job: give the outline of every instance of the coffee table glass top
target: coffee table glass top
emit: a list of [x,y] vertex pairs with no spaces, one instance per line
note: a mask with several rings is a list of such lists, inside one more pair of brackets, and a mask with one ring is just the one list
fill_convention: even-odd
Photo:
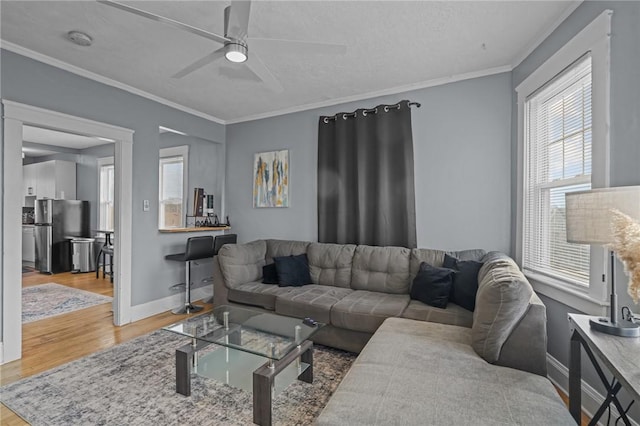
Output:
[[165,330],[206,342],[236,349],[275,360],[281,359],[294,349],[302,342],[308,339],[320,329],[324,324],[311,325],[304,323],[302,319],[261,312],[234,306],[223,305],[215,307],[212,311],[163,328]]

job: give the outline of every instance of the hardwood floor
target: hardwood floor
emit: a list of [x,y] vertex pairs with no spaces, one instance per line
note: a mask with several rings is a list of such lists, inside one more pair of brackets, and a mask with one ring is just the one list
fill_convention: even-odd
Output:
[[[114,326],[112,320],[111,303],[105,303],[100,305],[37,321],[23,325],[22,347],[23,353],[22,359],[0,366],[0,385],[5,385],[50,369],[124,342],[184,319],[188,315],[175,315],[168,311],[121,327]],[[108,277],[96,279],[94,273],[75,274],[67,273],[48,275],[32,272],[23,275],[23,287],[52,282],[113,297],[113,287]],[[0,403],[0,423],[9,426],[27,424],[19,416]],[[212,308],[212,304],[204,304],[206,312]]]

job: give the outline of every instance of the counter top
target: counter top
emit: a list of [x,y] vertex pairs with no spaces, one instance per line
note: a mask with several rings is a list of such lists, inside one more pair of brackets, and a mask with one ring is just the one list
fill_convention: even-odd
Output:
[[35,227],[35,224],[22,224],[23,227]]
[[198,227],[178,228],[164,229],[160,229],[159,232],[164,233],[176,233],[195,232],[218,231],[230,230],[232,228],[229,226],[220,226],[218,227]]

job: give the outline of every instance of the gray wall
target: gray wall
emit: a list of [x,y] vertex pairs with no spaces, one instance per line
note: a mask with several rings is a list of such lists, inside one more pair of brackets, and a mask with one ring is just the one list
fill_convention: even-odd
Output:
[[[227,201],[230,218],[242,241],[268,237],[317,241],[317,211],[316,188],[318,119],[320,115],[329,115],[406,99],[422,103],[422,107],[412,111],[413,140],[414,145],[417,230],[418,246],[453,250],[476,247],[508,252],[510,242],[510,149],[510,104],[511,74],[505,73],[420,90],[227,126]],[[252,204],[252,165],[254,153],[278,149],[290,149],[291,208],[253,209]]]
[[[515,87],[604,10],[613,9],[611,47],[611,136],[611,186],[640,185],[640,83],[640,14],[640,2],[602,2],[590,1],[583,3],[536,49],[512,72],[514,93]],[[566,314],[576,310],[544,296],[543,301],[547,305],[548,325],[548,352],[566,366],[568,365],[569,332]],[[627,305],[637,312],[639,308],[633,304],[626,290],[626,279],[620,266],[617,271],[617,289],[620,306]],[[512,116],[512,153],[517,145],[515,107]],[[512,157],[512,198],[515,199],[516,166],[515,153]],[[592,370],[587,372],[587,379],[594,386],[597,382]],[[514,206],[512,213],[512,230],[517,219]],[[640,418],[640,410],[635,410],[634,415],[636,419]],[[515,246],[515,237],[511,244]],[[513,100],[515,106],[515,93]]]
[[[10,100],[132,129],[135,131],[133,146],[133,209],[132,305],[136,305],[171,295],[168,287],[176,282],[175,277],[164,275],[159,272],[167,262],[162,256],[183,248],[186,240],[192,234],[159,234],[157,227],[158,201],[158,151],[160,147],[159,125],[178,129],[198,138],[225,143],[225,126],[183,112],[147,99],[73,74],[2,49],[0,59],[2,63],[1,88],[1,97]],[[150,211],[143,213],[142,206],[144,198],[151,201]]]

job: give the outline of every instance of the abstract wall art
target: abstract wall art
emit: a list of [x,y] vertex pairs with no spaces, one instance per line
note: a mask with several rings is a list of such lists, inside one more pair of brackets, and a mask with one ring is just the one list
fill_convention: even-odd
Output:
[[254,208],[274,207],[289,207],[289,150],[275,151],[256,153],[254,158],[253,173],[253,204]]

